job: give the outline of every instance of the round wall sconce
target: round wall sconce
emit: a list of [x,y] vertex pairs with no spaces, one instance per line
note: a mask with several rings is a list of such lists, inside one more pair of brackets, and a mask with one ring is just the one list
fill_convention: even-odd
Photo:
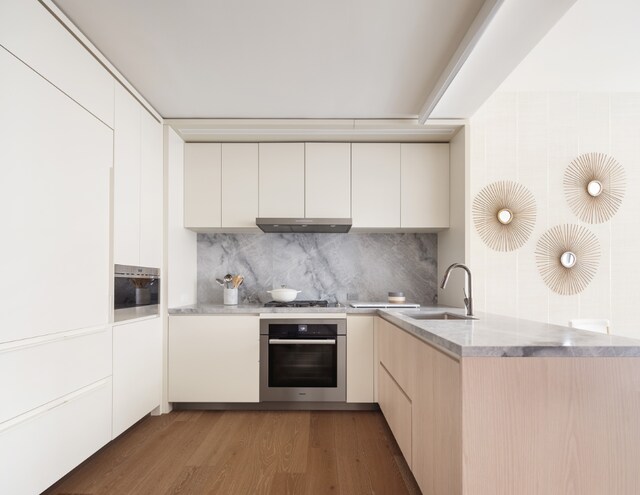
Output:
[[510,181],[499,181],[490,184],[482,189],[475,198],[472,207],[474,223],[478,233],[485,244],[496,251],[511,251],[520,247],[527,241],[535,225],[536,213],[536,206],[534,198],[530,191],[520,184]]
[[577,225],[560,225],[550,229],[544,233],[537,244],[535,253],[538,269],[546,285],[556,293],[564,295],[572,295],[583,291],[588,285],[594,276],[598,268],[600,253],[600,247],[596,236],[584,227]]
[[569,205],[574,214],[583,221],[589,223],[602,223],[608,220],[616,213],[622,202],[625,192],[625,173],[623,168],[614,158],[602,153],[589,153],[577,156],[566,169],[563,182],[566,197]]

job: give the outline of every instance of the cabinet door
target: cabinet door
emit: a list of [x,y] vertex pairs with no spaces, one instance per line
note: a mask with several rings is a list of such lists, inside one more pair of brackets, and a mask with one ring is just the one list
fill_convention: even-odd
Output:
[[401,144],[401,227],[410,229],[433,228],[447,228],[449,224],[449,143],[433,143],[431,144]]
[[221,228],[221,145],[217,143],[187,143],[184,147],[184,197],[185,201],[184,208],[184,227],[194,229]]
[[259,318],[255,316],[199,316],[169,316],[169,361],[168,365],[169,383],[169,401],[176,402],[259,402]]
[[310,218],[351,218],[351,143],[305,143],[305,217]]
[[352,215],[354,228],[400,228],[400,144],[394,143],[389,144],[355,143],[352,146]]
[[347,322],[347,402],[366,403],[373,403],[374,373],[374,316],[348,316]]
[[384,366],[380,363],[378,380],[379,386],[379,390],[378,399],[380,407],[391,430],[410,468],[412,467],[412,406],[411,401],[395,381]]
[[114,152],[114,263],[129,265],[140,265],[140,196],[141,174],[140,162],[141,152],[141,113],[139,104],[119,83],[116,87],[115,106]]
[[162,330],[160,317],[113,326],[113,437],[115,438],[140,419],[160,405],[162,374]]
[[276,218],[281,217],[297,217],[301,218],[305,217],[304,204],[304,143],[259,143],[259,216]]
[[[109,310],[109,220],[110,173],[113,156],[113,131],[75,102],[5,50],[0,49],[0,132],[2,143],[0,147],[0,209],[2,213],[2,241],[0,245],[0,297],[4,310],[0,318],[0,343],[75,329],[107,325]],[[70,269],[79,276],[70,276]]]
[[258,198],[259,193],[258,181],[259,167],[258,154],[258,143],[222,143],[222,227],[231,229],[240,228],[245,229],[250,228],[257,229],[255,220],[259,213]]
[[162,125],[155,120],[149,113],[142,109],[141,136],[141,168],[140,215],[141,220],[140,231],[140,266],[160,267],[162,263],[162,237],[163,215],[163,134]]

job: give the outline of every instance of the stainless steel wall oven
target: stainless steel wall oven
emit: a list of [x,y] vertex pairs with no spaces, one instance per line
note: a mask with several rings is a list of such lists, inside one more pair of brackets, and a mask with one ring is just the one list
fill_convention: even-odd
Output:
[[114,322],[152,315],[159,314],[160,272],[159,268],[153,268],[123,265],[115,264],[114,269]]
[[291,401],[346,402],[346,318],[325,318],[321,319],[310,318],[306,319],[260,319],[260,401]]

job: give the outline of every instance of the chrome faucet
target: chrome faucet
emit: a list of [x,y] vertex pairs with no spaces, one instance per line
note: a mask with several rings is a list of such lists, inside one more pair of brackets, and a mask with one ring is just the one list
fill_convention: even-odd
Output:
[[472,279],[470,269],[466,265],[459,263],[454,263],[449,266],[446,271],[444,276],[440,288],[445,289],[447,283],[451,273],[455,268],[459,268],[463,269],[466,273],[466,281],[465,283],[468,288],[468,296],[465,289],[463,287],[464,298],[464,302],[467,312],[467,316],[473,316],[472,284]]

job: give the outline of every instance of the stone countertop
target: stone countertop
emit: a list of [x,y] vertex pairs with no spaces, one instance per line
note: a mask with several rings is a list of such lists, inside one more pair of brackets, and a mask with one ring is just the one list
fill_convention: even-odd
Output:
[[359,309],[348,307],[316,308],[266,308],[258,304],[227,306],[220,304],[206,304],[168,309],[170,315],[185,315],[242,314],[249,315],[291,313],[308,314],[312,313],[329,314],[336,313],[378,315],[422,340],[459,357],[640,357],[640,340],[598,333],[497,315],[479,313],[476,320],[453,319],[449,320],[416,320],[409,317],[411,313],[446,312],[464,314],[463,310],[443,307],[423,307],[418,310],[368,309]]
[[255,315],[273,313],[302,313],[306,314],[315,313],[325,314],[340,313],[377,315],[377,309],[363,308],[354,308],[346,306],[334,307],[306,307],[298,308],[276,307],[265,307],[260,304],[242,304],[234,305],[212,304],[199,304],[195,305],[174,308],[170,308],[168,311],[170,315],[197,315],[220,314],[237,315],[241,314],[248,315]]
[[[476,320],[453,319],[449,320],[416,320],[409,317],[410,313],[442,312],[443,308],[423,308],[419,311],[402,310],[402,311],[378,310],[378,315],[422,340],[445,350],[459,357],[640,357],[640,340],[576,329],[567,327],[496,315],[479,313]],[[455,309],[448,312],[464,314],[463,310]]]

